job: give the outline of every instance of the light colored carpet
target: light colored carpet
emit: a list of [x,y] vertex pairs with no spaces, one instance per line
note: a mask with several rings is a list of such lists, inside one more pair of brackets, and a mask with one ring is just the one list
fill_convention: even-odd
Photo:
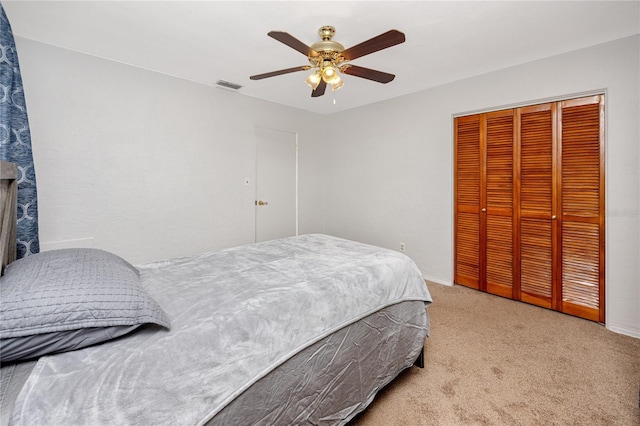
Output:
[[427,282],[434,300],[428,311],[431,322],[431,335],[425,342],[425,369],[411,367],[380,392],[368,409],[351,422],[349,426],[445,425],[640,425],[639,402],[640,372],[640,339],[614,333],[596,323],[459,286],[450,287]]

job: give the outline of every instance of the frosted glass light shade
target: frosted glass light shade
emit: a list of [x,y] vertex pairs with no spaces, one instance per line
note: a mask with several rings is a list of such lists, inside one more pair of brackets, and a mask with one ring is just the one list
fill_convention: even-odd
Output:
[[319,71],[317,71],[308,76],[308,77],[305,82],[314,90],[316,89],[319,84],[321,80],[321,75]]

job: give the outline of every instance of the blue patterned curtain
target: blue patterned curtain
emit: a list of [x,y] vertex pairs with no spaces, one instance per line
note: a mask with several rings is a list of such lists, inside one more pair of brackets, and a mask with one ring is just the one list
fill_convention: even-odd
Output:
[[17,257],[19,258],[39,252],[36,180],[32,153],[30,132],[24,94],[17,53],[13,34],[2,4],[0,4],[0,159],[17,164],[19,171],[18,192]]

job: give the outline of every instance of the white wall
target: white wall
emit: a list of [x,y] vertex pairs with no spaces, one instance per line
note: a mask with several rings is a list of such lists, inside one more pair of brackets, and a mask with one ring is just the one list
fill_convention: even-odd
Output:
[[636,36],[456,82],[419,93],[349,111],[331,119],[341,131],[341,139],[327,139],[327,202],[325,208],[326,231],[330,233],[395,249],[404,241],[407,254],[414,259],[427,279],[442,283],[451,283],[453,279],[452,116],[460,113],[497,108],[598,90],[606,90],[607,114],[606,159],[606,322],[609,329],[640,337],[640,244],[639,197],[640,37]]
[[[203,85],[24,39],[16,38],[30,121],[38,187],[40,238],[43,249],[67,246],[92,246],[112,251],[136,263],[254,242],[255,125],[299,133],[300,189],[300,233],[322,231],[322,187],[317,175],[322,164],[312,129],[314,114],[246,97],[233,92]],[[252,185],[244,187],[244,177],[250,177]]]

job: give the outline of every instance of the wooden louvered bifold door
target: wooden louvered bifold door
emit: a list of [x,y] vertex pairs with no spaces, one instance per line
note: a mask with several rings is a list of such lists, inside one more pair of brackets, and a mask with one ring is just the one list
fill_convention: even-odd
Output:
[[560,171],[559,216],[561,220],[561,262],[558,268],[558,279],[561,283],[558,301],[563,312],[597,321],[604,322],[603,298],[604,294],[604,189],[602,129],[604,103],[601,96],[585,98],[562,102],[559,113],[560,131]]
[[485,147],[484,187],[485,201],[481,210],[484,215],[486,237],[484,251],[486,259],[485,286],[487,292],[507,297],[513,297],[514,281],[514,258],[513,253],[514,229],[513,225],[514,221],[513,209],[514,201],[514,115],[512,110],[483,114],[485,122],[484,143]]
[[454,279],[457,283],[474,288],[479,290],[481,261],[480,256],[480,178],[480,120],[479,116],[460,117],[455,120],[454,143],[454,159],[456,171],[454,178],[454,198],[455,226],[454,230],[455,262]]
[[604,95],[593,96],[455,118],[454,231],[455,258],[454,283],[604,323],[604,223]]
[[519,220],[520,246],[519,258],[520,276],[520,293],[518,298],[523,301],[552,309],[553,293],[553,283],[554,231],[553,215],[555,210],[554,199],[554,129],[553,124],[554,104],[545,104],[521,108],[517,112],[519,116],[520,186]]

